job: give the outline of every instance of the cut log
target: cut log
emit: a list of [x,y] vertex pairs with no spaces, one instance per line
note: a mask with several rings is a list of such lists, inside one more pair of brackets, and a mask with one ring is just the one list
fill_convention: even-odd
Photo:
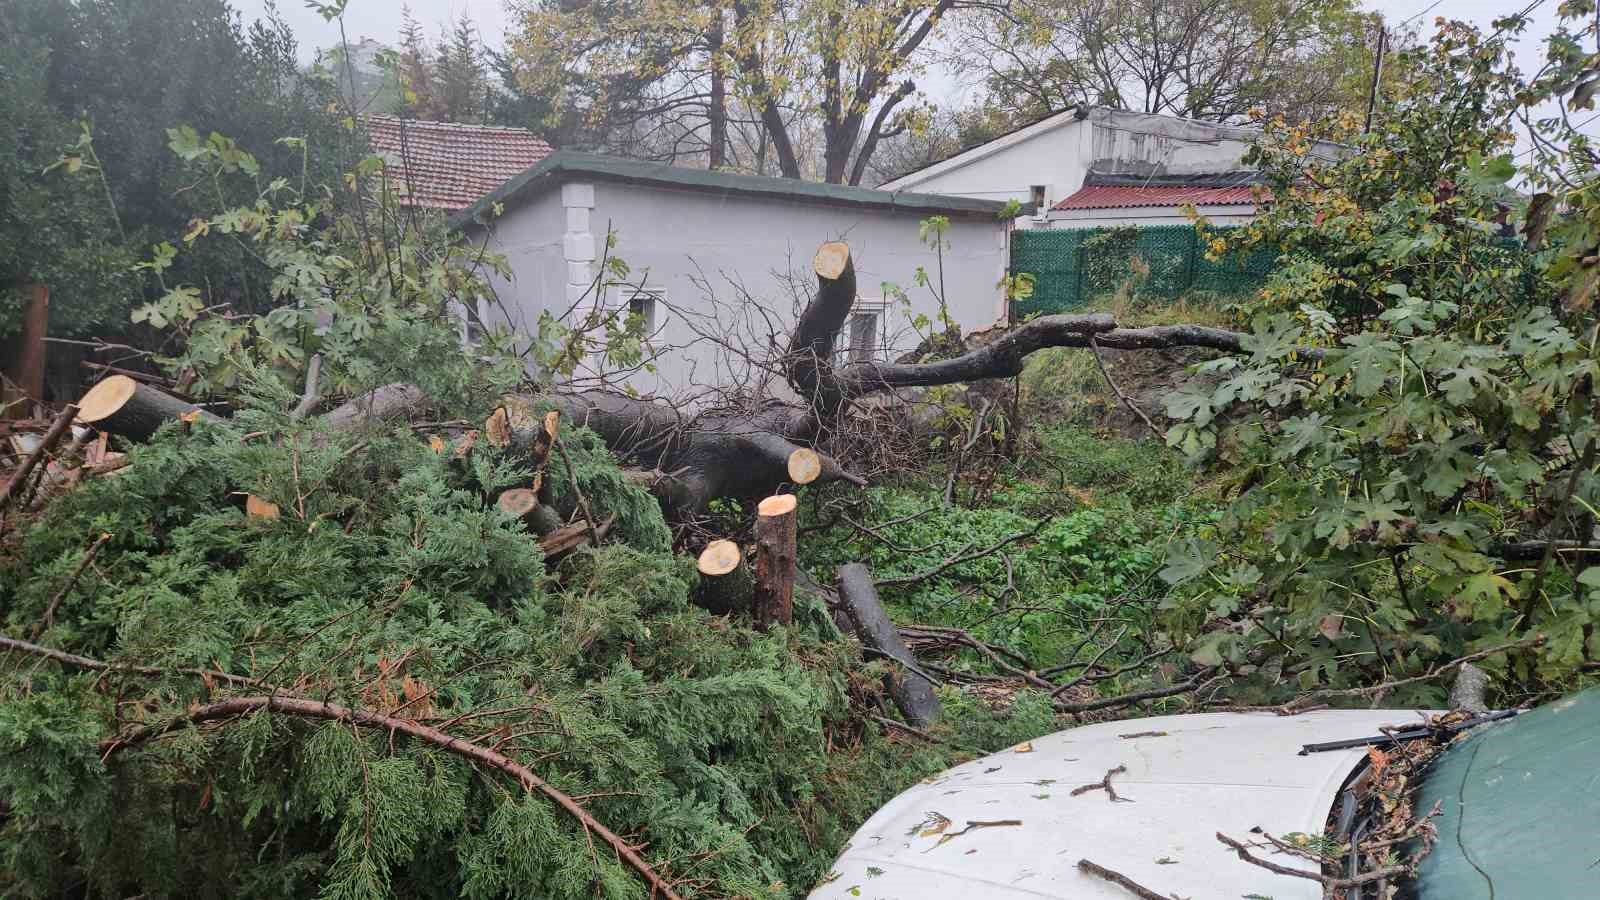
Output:
[[505,513],[524,522],[531,532],[542,537],[549,535],[562,526],[558,512],[539,502],[537,489],[517,488],[505,491],[498,499],[497,506]]
[[785,363],[786,376],[794,391],[807,401],[819,423],[837,416],[847,399],[840,390],[835,380],[832,359],[838,334],[845,324],[856,302],[857,284],[853,260],[847,244],[835,241],[822,244],[814,256],[813,269],[818,281],[818,292],[802,313],[792,334]]
[[323,418],[324,425],[335,431],[351,431],[370,423],[406,418],[430,406],[427,395],[416,385],[397,383],[380,387],[352,399],[329,412]]
[[797,499],[793,494],[780,494],[763,499],[758,506],[754,531],[756,540],[754,602],[757,625],[764,630],[775,624],[790,625],[793,619],[792,601],[796,575]]
[[221,421],[219,417],[193,404],[123,375],[112,375],[93,386],[79,402],[79,421],[92,425],[101,430],[136,441],[147,441],[163,423],[197,413],[199,419],[209,422]]
[[894,702],[909,723],[917,727],[926,727],[939,717],[940,706],[933,684],[919,673],[913,656],[883,607],[870,571],[864,564],[852,563],[838,569],[839,598],[856,627],[855,631],[863,643],[881,655],[899,663],[902,670],[898,675],[888,676],[886,685]]
[[797,485],[809,484],[817,479],[822,471],[822,463],[820,455],[813,450],[803,447],[794,451],[789,457],[787,463],[787,468],[790,480]]
[[727,540],[711,541],[700,555],[697,563],[701,578],[695,597],[696,604],[720,616],[748,610],[753,602],[754,582],[742,550],[737,543]]
[[277,520],[280,516],[280,509],[278,505],[252,494],[247,494],[245,506],[247,517],[271,520]]

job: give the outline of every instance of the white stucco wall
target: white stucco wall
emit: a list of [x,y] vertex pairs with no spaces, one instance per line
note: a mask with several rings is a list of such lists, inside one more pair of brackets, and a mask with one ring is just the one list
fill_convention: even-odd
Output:
[[[910,305],[893,304],[879,316],[880,357],[913,348],[919,339],[910,326],[912,315],[937,316],[938,303],[930,289],[915,286],[919,266],[937,279],[935,252],[918,239],[920,214],[852,205],[776,200],[705,190],[599,180],[546,191],[505,213],[488,236],[490,249],[506,256],[515,277],[495,283],[514,327],[532,332],[542,311],[564,312],[597,267],[608,225],[616,234],[615,254],[630,266],[629,282],[665,292],[665,306],[656,306],[653,344],[668,351],[656,360],[656,373],[634,372],[626,383],[643,393],[678,398],[760,377],[746,362],[703,336],[716,335],[764,357],[772,354],[766,343],[774,331],[784,335],[815,285],[809,262],[820,243],[837,238],[849,242],[857,271],[858,293],[869,304],[884,297],[884,281],[901,286]],[[965,331],[988,326],[1005,317],[1001,282],[1008,264],[1008,224],[985,216],[951,216],[943,272],[949,314]]]
[[[937,193],[1003,202],[1013,200],[1029,204],[1033,184],[1046,186],[1046,207],[1079,189],[1087,172],[1091,147],[1088,120],[1079,120],[1068,110],[942,162],[881,185],[882,189]],[[1030,226],[1025,217],[1017,222],[1020,227]]]
[[[918,191],[1005,201],[1030,202],[1032,185],[1047,185],[1046,207],[1078,191],[1091,168],[1097,173],[1136,176],[1183,176],[1237,171],[1257,132],[1253,129],[1165,116],[1095,108],[1083,120],[1073,111],[1064,112],[882,185],[882,189]],[[1341,150],[1335,145],[1319,142],[1313,148],[1313,156],[1332,160]],[[1039,227],[1043,223],[1028,217],[1017,219],[1018,228]]]

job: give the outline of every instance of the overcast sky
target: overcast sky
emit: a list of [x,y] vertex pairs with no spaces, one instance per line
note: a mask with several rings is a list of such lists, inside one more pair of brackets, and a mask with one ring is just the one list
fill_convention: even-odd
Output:
[[[408,4],[415,18],[432,34],[437,35],[444,26],[464,13],[476,23],[485,41],[493,47],[503,47],[505,33],[515,19],[502,0],[412,0],[407,4],[386,0],[351,0],[344,20],[352,42],[367,36],[391,44],[397,39],[404,8]],[[1466,19],[1486,28],[1491,19],[1522,7],[1533,0],[1410,0],[1362,0],[1365,7],[1383,12],[1393,26],[1409,20],[1423,25],[1423,35],[1431,34],[1433,18],[1441,15]],[[281,16],[293,27],[301,42],[302,53],[308,60],[315,50],[338,43],[338,26],[325,22],[318,13],[306,7],[302,0],[280,0],[277,5]],[[1539,40],[1553,28],[1558,0],[1544,0],[1533,13],[1533,24],[1520,43],[1518,57],[1525,67],[1537,56]],[[262,17],[269,0],[231,0],[247,20]]]
[[[409,5],[413,15],[435,38],[447,24],[464,13],[476,23],[485,42],[495,48],[504,47],[504,35],[515,20],[503,0],[412,0],[408,5],[391,0],[351,0],[345,16],[345,27],[352,43],[366,36],[392,45],[397,39],[404,6]],[[1423,37],[1433,34],[1433,18],[1440,16],[1465,19],[1486,28],[1494,18],[1524,8],[1533,0],[1361,0],[1366,8],[1383,13],[1391,26],[1420,25]],[[279,14],[292,26],[300,40],[302,57],[309,61],[316,49],[335,45],[339,38],[338,28],[304,5],[304,0],[278,0]],[[1532,24],[1517,44],[1516,59],[1525,72],[1536,68],[1542,55],[1541,42],[1554,28],[1559,0],[1542,0],[1532,13]],[[959,103],[969,95],[957,79],[935,72],[919,80],[919,84],[936,103]],[[230,0],[247,21],[262,16],[270,0]]]

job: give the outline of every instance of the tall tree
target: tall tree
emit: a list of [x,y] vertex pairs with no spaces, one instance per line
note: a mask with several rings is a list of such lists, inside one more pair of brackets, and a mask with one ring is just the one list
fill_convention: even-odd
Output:
[[439,119],[441,106],[434,78],[433,54],[421,25],[415,18],[409,6],[402,8],[402,20],[399,51],[395,59],[396,73],[401,89],[403,111],[410,117],[432,120]]
[[453,24],[448,36],[437,47],[434,71],[441,120],[480,124],[484,121],[488,87],[483,49],[474,23],[464,15]]
[[984,78],[994,102],[1021,120],[1084,102],[1129,110],[1215,120],[1244,120],[1253,108],[1313,121],[1336,109],[1359,106],[1371,69],[1372,16],[1362,13],[1356,0],[1005,0],[963,20],[951,59],[961,71]]
[[[740,107],[755,113],[764,141],[783,176],[799,178],[813,169],[826,182],[859,184],[880,141],[908,127],[902,112],[917,91],[913,80],[926,62],[928,42],[943,16],[965,5],[952,0],[797,0],[668,0],[661,2],[594,3],[589,0],[528,0],[519,8],[521,23],[510,44],[520,80],[531,89],[550,92],[577,109],[610,141],[650,135],[673,156],[697,155],[713,163],[731,158],[728,151],[730,112]],[[794,133],[797,126],[814,125],[820,133],[819,159],[805,159]]]

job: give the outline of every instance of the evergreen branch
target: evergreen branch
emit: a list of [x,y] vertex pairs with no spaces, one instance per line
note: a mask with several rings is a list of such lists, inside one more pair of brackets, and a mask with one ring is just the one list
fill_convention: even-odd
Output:
[[83,573],[92,563],[94,558],[105,543],[114,536],[108,532],[103,532],[92,544],[83,555],[81,559],[49,602],[41,620],[36,624],[31,636],[36,639],[53,624],[54,616],[62,601],[73,588]]
[[0,650],[8,650],[28,653],[50,659],[75,668],[111,673],[116,672],[152,676],[179,674],[195,676],[237,685],[272,689],[272,686],[258,680],[221,671],[195,668],[167,668],[114,664],[46,647],[0,634]]
[[[658,895],[665,900],[682,900],[669,883],[640,856],[632,845],[602,824],[571,796],[549,784],[527,767],[500,752],[450,735],[435,728],[410,720],[315,700],[277,695],[238,697],[192,708],[187,714],[162,724],[141,727],[123,736],[102,742],[101,749],[106,758],[119,749],[138,744],[175,730],[184,725],[234,717],[265,710],[306,718],[341,722],[406,734],[474,762],[481,763],[512,776],[527,789],[540,792],[578,820],[587,831],[597,834],[650,885],[653,896]],[[57,652],[34,647],[53,657]],[[22,643],[6,639],[7,645]]]

